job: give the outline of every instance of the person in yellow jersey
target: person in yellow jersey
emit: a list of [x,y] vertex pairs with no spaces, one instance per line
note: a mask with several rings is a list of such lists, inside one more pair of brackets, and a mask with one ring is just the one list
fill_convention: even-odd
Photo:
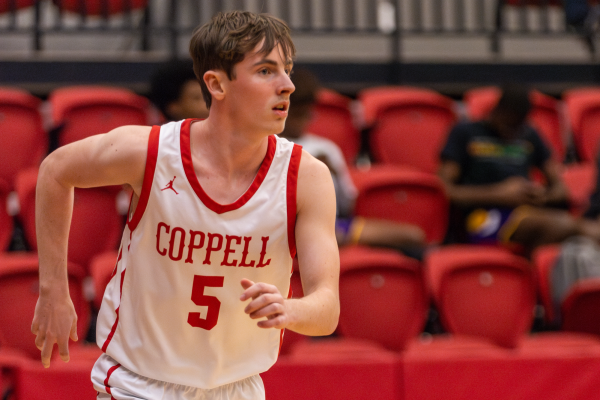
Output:
[[[92,369],[92,381],[100,399],[264,399],[264,389],[259,374],[274,365],[285,328],[307,335],[329,335],[336,329],[339,313],[339,257],[335,234],[335,193],[328,168],[297,145],[276,136],[284,127],[294,86],[290,77],[295,50],[287,24],[273,16],[235,11],[219,14],[192,34],[190,52],[209,112],[205,120],[186,119],[155,127],[127,126],[62,147],[46,158],[40,169],[37,192],[37,226],[40,263],[40,294],[31,328],[44,365],[48,368],[55,342],[63,362],[69,360],[68,339],[76,340],[76,318],[68,291],[66,273],[67,242],[74,187],[129,184],[134,190],[113,279],[107,286],[97,321],[97,343],[104,352]],[[297,254],[305,297],[297,299],[288,298],[292,261]]]

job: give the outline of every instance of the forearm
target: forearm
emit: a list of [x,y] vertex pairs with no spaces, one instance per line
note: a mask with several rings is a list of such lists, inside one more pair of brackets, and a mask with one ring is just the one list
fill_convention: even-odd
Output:
[[497,185],[493,184],[485,185],[447,185],[447,191],[450,201],[461,207],[484,206],[500,206],[513,207],[519,205],[509,199],[507,199],[499,193]]
[[36,192],[36,231],[40,266],[39,270],[40,280],[40,294],[45,294],[50,288],[68,291],[67,278],[67,257],[68,239],[73,203],[73,188],[59,182],[56,178],[57,168],[51,159],[46,159],[40,168]]
[[322,288],[304,297],[295,299],[285,299],[285,306],[289,313],[289,323],[286,328],[302,334],[312,336],[322,336],[332,334],[337,326],[340,310],[338,296],[331,290],[327,288]]

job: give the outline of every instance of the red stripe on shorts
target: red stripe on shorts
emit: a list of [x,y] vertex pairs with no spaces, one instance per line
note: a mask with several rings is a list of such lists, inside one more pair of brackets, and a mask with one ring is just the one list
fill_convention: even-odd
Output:
[[118,364],[112,367],[108,370],[106,379],[104,381],[105,389],[107,393],[111,395],[111,399],[113,399],[111,391],[111,389],[108,383],[111,376],[114,371],[122,365],[120,364]]

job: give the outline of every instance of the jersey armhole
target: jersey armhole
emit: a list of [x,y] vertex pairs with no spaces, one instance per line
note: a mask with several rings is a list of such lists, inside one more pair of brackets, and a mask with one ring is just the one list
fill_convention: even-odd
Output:
[[[133,232],[141,219],[147,205],[151,189],[156,166],[158,153],[160,130],[160,126],[153,126],[150,133],[148,143],[147,157],[143,182],[142,189],[138,203],[133,215],[127,222],[130,231]],[[134,193],[130,199],[133,200]],[[130,208],[131,206],[131,200],[130,202]]]
[[295,228],[297,212],[297,184],[299,167],[302,153],[302,148],[300,145],[294,144],[290,160],[287,177],[287,183],[286,187],[287,193],[287,218],[288,240],[290,255],[292,259],[296,256]]

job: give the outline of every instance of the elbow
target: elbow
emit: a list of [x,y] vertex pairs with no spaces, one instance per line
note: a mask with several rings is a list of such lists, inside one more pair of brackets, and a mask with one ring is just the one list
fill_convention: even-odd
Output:
[[326,336],[333,334],[337,328],[339,321],[340,311],[339,300],[333,305],[332,305],[330,317],[329,321],[325,324],[323,324],[323,332],[319,335]]

